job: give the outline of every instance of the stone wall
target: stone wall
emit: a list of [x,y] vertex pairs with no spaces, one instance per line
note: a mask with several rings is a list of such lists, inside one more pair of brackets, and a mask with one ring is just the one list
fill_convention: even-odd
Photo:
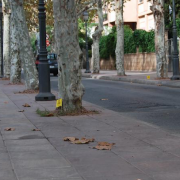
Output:
[[125,70],[136,71],[155,71],[156,69],[156,58],[155,53],[138,53],[134,54],[126,54],[124,60],[124,62]]
[[[155,71],[156,69],[156,58],[155,53],[134,53],[132,54],[125,54],[124,61],[125,70],[134,71]],[[100,62],[100,66],[101,70],[115,70],[116,68],[115,61],[116,60],[111,57],[109,60],[101,59]]]
[[116,70],[116,64],[115,66],[116,62],[115,64],[115,59],[111,57],[109,57],[111,58],[107,60],[105,59],[101,59],[100,62],[100,69],[103,70]]

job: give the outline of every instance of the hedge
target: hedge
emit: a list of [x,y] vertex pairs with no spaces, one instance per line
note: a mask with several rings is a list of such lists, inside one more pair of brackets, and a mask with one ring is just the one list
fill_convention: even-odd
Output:
[[[139,48],[139,52],[153,52],[155,51],[154,38],[154,30],[147,32],[144,30],[135,30],[134,33],[130,27],[125,25],[124,28],[124,52],[125,54],[132,53],[136,53],[136,49],[137,47]],[[106,59],[108,59],[110,56],[115,57],[115,51],[117,39],[117,36],[116,27],[113,27],[111,32],[110,34],[106,36],[102,36],[100,40],[100,57]]]

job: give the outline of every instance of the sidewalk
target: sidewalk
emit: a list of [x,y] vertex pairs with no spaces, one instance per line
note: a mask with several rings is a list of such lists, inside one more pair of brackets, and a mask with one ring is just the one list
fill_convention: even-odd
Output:
[[[152,85],[164,86],[171,87],[180,88],[180,80],[176,80],[174,81],[170,80],[170,79],[172,76],[172,72],[169,72],[168,75],[169,79],[167,79],[161,80],[157,80],[156,77],[156,72],[152,72],[132,71],[126,71],[126,76],[117,76],[117,71],[115,70],[107,71],[109,70],[105,71],[101,70],[99,74],[85,73],[84,74],[85,70],[82,70],[82,77],[96,79],[108,80],[117,81],[121,81],[126,82],[143,84]],[[150,78],[149,80],[147,76],[150,76]]]
[[[7,85],[9,81],[4,81],[0,80],[0,148],[0,180],[180,180],[180,136],[171,134],[147,123],[142,122],[137,119],[131,119],[124,116],[120,113],[114,112],[94,105],[84,101],[82,105],[88,109],[94,109],[100,111],[101,114],[77,116],[53,117],[40,117],[35,112],[37,108],[51,110],[55,109],[55,101],[47,102],[35,102],[34,98],[36,94],[13,94],[24,90],[24,85]],[[63,141],[63,137],[71,136],[79,138],[84,137],[91,138],[95,138],[95,142],[88,144],[78,145]],[[115,143],[111,151],[104,151],[93,149],[97,142],[104,142]],[[4,131],[8,127],[15,128],[15,131]],[[22,107],[26,102],[32,107]],[[32,131],[32,129],[40,129],[40,131]],[[23,109],[25,112],[18,112]]]

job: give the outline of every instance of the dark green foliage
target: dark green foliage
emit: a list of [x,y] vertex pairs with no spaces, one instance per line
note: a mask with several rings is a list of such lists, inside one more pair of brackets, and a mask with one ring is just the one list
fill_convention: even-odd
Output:
[[136,47],[139,47],[140,52],[153,52],[155,51],[154,36],[154,31],[152,30],[149,32],[144,31],[146,30],[135,30],[133,34],[133,36],[134,42]]
[[107,37],[109,36],[102,36],[100,40],[100,48],[99,46],[100,50],[100,57],[105,59],[108,58],[109,58],[110,54],[108,49],[107,46]]
[[36,37],[35,33],[31,33],[30,35],[31,45],[34,53],[36,50],[36,44],[35,46]]
[[[139,51],[142,52],[153,52],[155,51],[154,38],[154,31],[147,32],[143,30],[136,30],[133,32],[131,28],[128,26],[124,26],[124,52],[125,54],[132,53],[136,53],[136,48],[139,47]],[[100,57],[106,59],[108,59],[110,56],[115,57],[115,53],[117,37],[116,28],[114,27],[113,26],[112,31],[109,35],[105,36],[102,36],[100,40]]]
[[[168,29],[169,34],[169,38],[172,38],[172,30],[173,24],[172,9],[172,0],[166,0],[165,3],[164,7],[165,11],[165,27],[167,31]],[[180,0],[175,0],[176,15],[177,31],[178,37],[180,37]]]
[[124,52],[125,54],[132,53],[136,53],[136,47],[133,37],[133,32],[131,28],[128,27],[130,26],[124,26]]
[[155,52],[155,35],[154,30],[149,31],[151,32],[147,32],[146,36],[147,46],[148,44],[146,52]]
[[109,56],[115,57],[116,39],[117,35],[116,31],[116,27],[114,27],[113,26],[112,31],[108,36],[102,36],[100,40],[100,57],[105,59],[109,58]]
[[177,31],[178,37],[180,37],[180,18],[176,18]]

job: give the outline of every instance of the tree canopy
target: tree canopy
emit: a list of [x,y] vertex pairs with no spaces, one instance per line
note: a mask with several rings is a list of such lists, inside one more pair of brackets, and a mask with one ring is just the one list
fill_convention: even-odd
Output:
[[[166,0],[165,3],[165,24],[166,28],[169,32],[170,38],[172,35],[172,27],[173,21],[172,17],[173,19],[172,14],[172,0]],[[176,19],[178,34],[179,37],[180,35],[180,0],[176,0],[175,2],[176,12]]]
[[[24,1],[24,7],[26,15],[26,18],[29,30],[32,31],[36,31],[34,30],[38,29],[38,6],[39,0],[27,0],[29,1]],[[52,26],[53,26],[54,22],[53,17],[53,4],[52,0],[46,0],[46,21],[47,25]]]

